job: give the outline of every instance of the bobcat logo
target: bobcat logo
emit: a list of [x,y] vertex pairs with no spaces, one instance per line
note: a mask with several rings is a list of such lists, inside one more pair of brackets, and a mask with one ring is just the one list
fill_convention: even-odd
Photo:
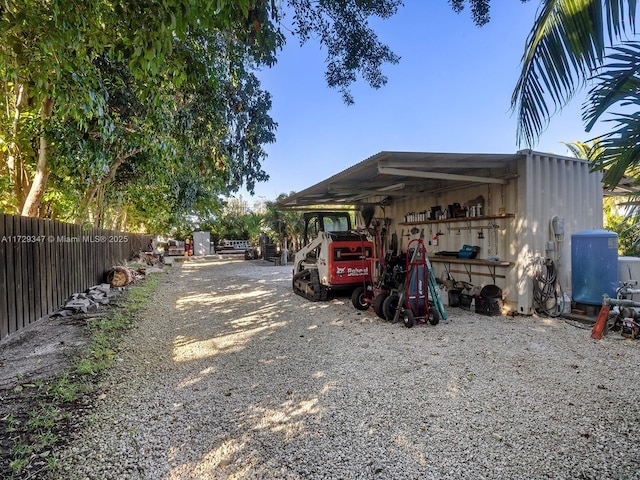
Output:
[[369,271],[368,272],[368,268],[349,268],[348,271],[348,275],[349,277],[356,276],[363,276],[368,275]]
[[336,269],[336,273],[337,275],[341,275],[345,273],[346,267],[337,267]]

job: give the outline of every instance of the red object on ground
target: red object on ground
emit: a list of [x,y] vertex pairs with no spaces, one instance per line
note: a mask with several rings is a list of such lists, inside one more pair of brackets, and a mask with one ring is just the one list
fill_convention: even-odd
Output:
[[595,339],[601,339],[602,335],[607,323],[608,315],[610,311],[610,305],[603,305],[599,313],[591,334],[591,337]]

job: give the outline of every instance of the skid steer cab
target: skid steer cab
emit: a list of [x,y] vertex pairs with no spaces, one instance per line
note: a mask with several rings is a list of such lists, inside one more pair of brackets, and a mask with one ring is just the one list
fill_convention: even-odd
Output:
[[303,214],[305,246],[298,251],[295,256],[293,274],[293,289],[295,293],[313,301],[326,300],[330,290],[352,290],[359,286],[372,283],[374,260],[374,246],[367,234],[352,230],[350,213],[345,211],[335,212],[316,211]]

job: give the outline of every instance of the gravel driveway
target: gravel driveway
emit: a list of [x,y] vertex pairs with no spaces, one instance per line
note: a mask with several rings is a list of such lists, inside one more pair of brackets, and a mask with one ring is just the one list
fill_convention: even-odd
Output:
[[138,328],[128,334],[117,363],[106,380],[98,407],[62,456],[59,479],[625,479],[640,478],[640,387],[638,341],[610,337],[592,341],[590,331],[563,320],[528,317],[483,317],[455,308],[448,308],[449,319],[436,326],[420,325],[412,329],[381,321],[374,313],[355,311],[347,297],[311,304],[291,292],[291,268],[258,261],[218,259],[193,261],[177,266],[161,285]]

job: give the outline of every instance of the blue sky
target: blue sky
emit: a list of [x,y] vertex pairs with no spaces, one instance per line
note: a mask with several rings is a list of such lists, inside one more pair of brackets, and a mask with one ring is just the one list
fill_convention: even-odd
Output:
[[[262,197],[271,201],[279,194],[302,190],[383,150],[443,152],[513,153],[519,149],[516,142],[516,121],[510,110],[510,99],[519,74],[522,52],[539,4],[537,0],[523,4],[518,0],[494,0],[491,4],[491,22],[480,29],[474,25],[468,9],[457,15],[445,0],[405,0],[405,4],[393,18],[373,24],[379,36],[401,59],[399,64],[383,66],[389,83],[376,91],[361,80],[352,87],[355,105],[348,106],[343,103],[339,92],[326,86],[324,72],[326,55],[317,42],[310,41],[302,47],[294,37],[290,37],[275,66],[258,73],[263,85],[273,96],[272,118],[278,123],[276,143],[266,146],[268,157],[262,166],[271,177],[268,182],[257,184],[253,199],[243,192],[242,197],[251,203]],[[586,134],[581,120],[580,107],[586,95],[583,90],[561,114],[555,116],[535,147],[539,151],[567,154],[563,142],[586,141],[603,132],[602,128]]]

